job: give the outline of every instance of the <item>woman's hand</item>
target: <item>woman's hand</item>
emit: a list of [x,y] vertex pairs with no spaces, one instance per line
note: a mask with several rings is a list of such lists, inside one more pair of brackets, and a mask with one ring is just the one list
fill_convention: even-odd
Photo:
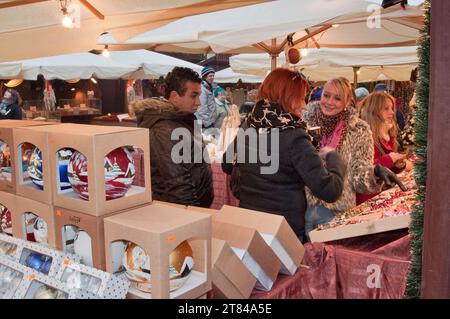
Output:
[[391,158],[394,163],[395,163],[400,160],[403,160],[406,156],[405,154],[395,153],[397,152],[392,152],[388,154]]
[[321,148],[318,153],[321,158],[322,159],[324,160],[325,159],[327,154],[331,151],[335,151],[334,150],[333,148],[329,146],[324,146],[326,147]]
[[413,167],[413,163],[411,161],[407,160],[405,160],[405,171],[409,172],[410,171],[411,171]]

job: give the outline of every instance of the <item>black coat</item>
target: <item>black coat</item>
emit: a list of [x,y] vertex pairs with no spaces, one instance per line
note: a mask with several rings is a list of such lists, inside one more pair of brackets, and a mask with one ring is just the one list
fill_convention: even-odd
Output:
[[19,103],[15,103],[5,106],[0,106],[0,120],[3,119],[12,119],[21,120],[22,118],[22,112],[21,107],[17,104]]
[[202,159],[201,163],[194,163],[194,140],[192,137],[191,150],[190,163],[175,163],[172,159],[171,155],[172,149],[180,141],[171,141],[171,135],[174,129],[181,128],[186,128],[193,137],[194,131],[194,127],[195,115],[181,112],[166,100],[148,99],[141,102],[141,109],[135,110],[138,124],[139,127],[150,129],[150,146],[152,191],[153,199],[187,205],[206,207],[210,206],[214,198],[212,180],[212,173],[210,165]]
[[[305,193],[305,186],[309,187],[316,196],[328,202],[332,202],[338,199],[342,192],[345,172],[345,166],[336,152],[329,152],[326,158],[327,168],[325,168],[323,163],[312,144],[308,135],[302,127],[279,130],[279,168],[275,174],[261,174],[261,167],[268,165],[260,162],[250,163],[247,157],[245,163],[238,163],[238,168],[240,173],[239,190],[240,207],[277,214],[283,215],[296,234],[300,237],[304,234],[305,213],[307,204]],[[263,153],[272,154],[272,149],[269,136],[265,149]],[[245,154],[249,154],[249,150],[253,148],[247,138],[244,143]],[[258,150],[261,150],[260,139],[262,135],[271,133],[258,134]],[[230,166],[225,164],[222,169],[230,174]],[[239,144],[239,140],[236,147],[239,153]],[[229,147],[228,152],[233,148]]]

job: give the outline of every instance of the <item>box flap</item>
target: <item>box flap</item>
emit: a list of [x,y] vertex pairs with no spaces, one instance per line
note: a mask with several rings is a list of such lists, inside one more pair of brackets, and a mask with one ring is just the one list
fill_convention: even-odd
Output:
[[143,231],[150,231],[154,233],[164,233],[176,227],[180,227],[188,225],[193,222],[210,218],[210,216],[208,215],[195,212],[191,212],[180,208],[158,204],[149,204],[151,205],[142,206],[104,219],[108,221],[120,225],[125,225],[131,228]]

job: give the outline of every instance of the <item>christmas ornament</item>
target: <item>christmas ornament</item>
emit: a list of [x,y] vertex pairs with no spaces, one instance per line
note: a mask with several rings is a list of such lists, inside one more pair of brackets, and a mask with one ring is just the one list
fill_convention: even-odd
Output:
[[43,285],[37,289],[34,294],[32,298],[33,299],[67,299],[67,294],[64,292],[48,286]]
[[19,285],[23,277],[23,274],[11,268],[7,267],[3,265],[0,265],[0,299],[11,299]]
[[[125,195],[132,183],[135,176],[135,169],[134,160],[129,149],[125,147],[120,147],[109,153],[104,159],[105,182],[106,200],[109,200],[119,198]],[[73,189],[83,200],[89,200],[88,189],[87,159],[82,153],[75,151],[72,155],[69,162],[68,169],[69,182],[71,183]]]
[[26,236],[28,241],[37,242],[44,245],[48,245],[48,231],[47,224],[44,219],[32,213],[27,213],[25,214]]
[[11,159],[10,150],[8,144],[2,140],[0,140],[0,180],[12,181],[11,180]]
[[59,176],[60,190],[64,190],[72,188],[68,177],[68,165],[71,157],[73,153],[73,149],[66,148],[58,151],[57,155],[58,161]]
[[[125,274],[137,289],[146,292],[151,292],[151,279],[150,258],[143,249],[135,244],[130,242],[127,246],[122,261],[123,265],[126,270]],[[194,266],[194,263],[192,249],[187,241],[184,241],[173,250],[169,257],[169,288],[171,292],[181,287],[189,277]]]
[[52,262],[52,257],[41,254],[36,252],[31,252],[27,257],[25,261],[25,266],[29,267],[45,274],[49,273]]
[[8,235],[12,236],[12,227],[11,212],[4,206],[0,204],[0,233],[2,232]]

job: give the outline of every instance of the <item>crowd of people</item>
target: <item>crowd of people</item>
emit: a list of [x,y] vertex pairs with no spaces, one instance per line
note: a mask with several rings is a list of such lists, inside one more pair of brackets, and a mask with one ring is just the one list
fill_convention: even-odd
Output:
[[[412,166],[405,153],[400,152],[398,113],[395,99],[388,92],[386,84],[377,85],[371,94],[365,87],[354,89],[347,79],[340,77],[331,79],[322,86],[310,90],[310,84],[301,73],[287,69],[280,68],[272,71],[256,91],[250,91],[246,102],[239,107],[243,120],[240,126],[245,130],[255,130],[256,140],[236,138],[224,154],[222,166],[224,172],[232,175],[233,193],[239,198],[241,207],[283,215],[302,242],[309,241],[308,233],[322,223],[327,222],[395,184],[403,186],[395,174],[405,170],[411,170]],[[136,101],[132,105],[139,127],[149,128],[151,156],[152,190],[155,199],[187,205],[209,207],[214,199],[211,168],[203,144],[195,141],[195,122],[201,120],[202,131],[221,127],[225,117],[230,114],[230,104],[225,90],[214,83],[214,69],[206,65],[200,75],[189,69],[176,67],[165,78],[165,98]],[[178,128],[186,128],[191,138],[190,154],[183,154],[185,160],[176,163],[173,158],[174,149],[179,141],[173,140],[173,132]],[[253,162],[248,155],[253,151],[263,151],[267,154],[278,155],[277,171],[266,174],[262,168],[268,164],[262,157]],[[236,161],[236,154],[230,157],[228,152],[244,151],[243,161]],[[200,161],[195,159],[195,147],[204,155]],[[270,136],[276,133],[279,138],[275,146]]]

